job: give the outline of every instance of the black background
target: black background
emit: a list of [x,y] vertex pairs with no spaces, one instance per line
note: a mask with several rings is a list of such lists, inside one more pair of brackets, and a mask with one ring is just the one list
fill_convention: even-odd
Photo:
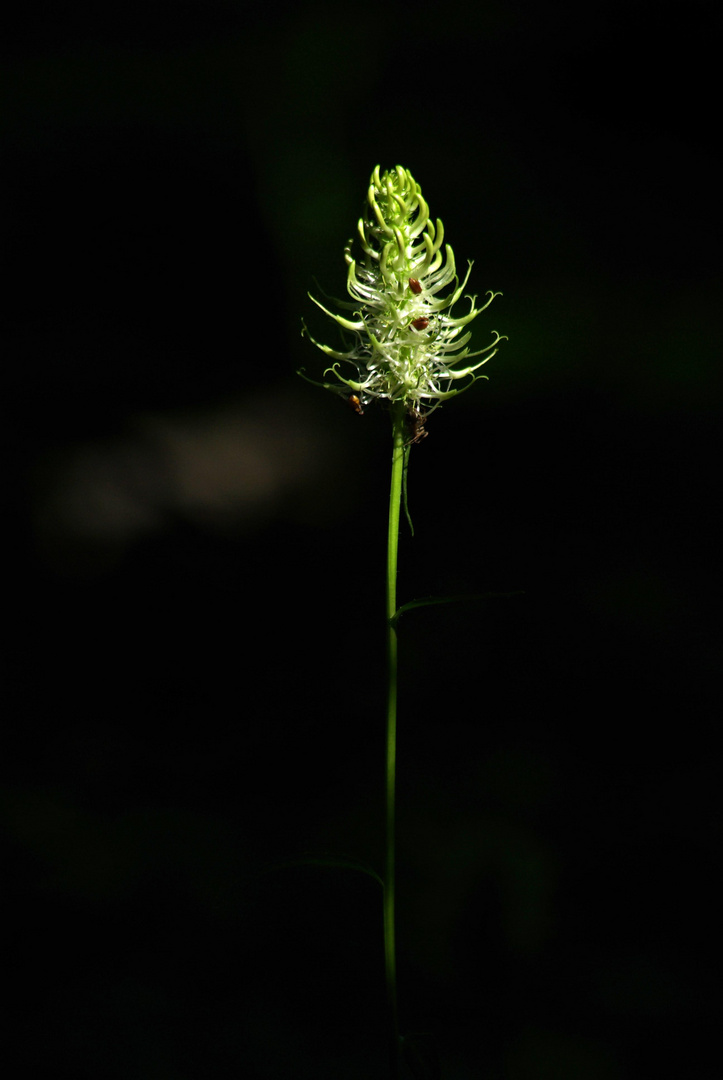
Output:
[[390,439],[388,415],[368,409],[362,419],[293,374],[300,365],[318,377],[324,360],[299,333],[301,315],[324,341],[334,334],[305,291],[344,292],[343,244],[353,233],[373,165],[409,167],[463,265],[473,257],[472,290],[504,292],[474,326],[480,347],[492,328],[509,336],[478,386],[436,413],[412,458],[409,498],[416,534],[401,541],[399,597],[525,590],[521,597],[411,612],[400,622],[399,837],[399,985],[402,1026],[436,1046],[444,1080],[716,1076],[708,1041],[719,1021],[720,751],[715,744],[720,647],[718,434],[720,401],[720,120],[712,113],[722,25],[716,4],[689,3],[670,21],[645,4],[406,6],[262,5],[143,2],[94,15],[31,4],[2,47],[5,469],[6,671],[2,731],[3,967],[12,1001],[6,1053],[23,1050],[21,1074],[161,1080],[238,1076],[358,1080],[385,1075],[383,962],[379,886],[353,871],[268,866],[307,852],[349,853],[380,870],[383,861],[384,565]]

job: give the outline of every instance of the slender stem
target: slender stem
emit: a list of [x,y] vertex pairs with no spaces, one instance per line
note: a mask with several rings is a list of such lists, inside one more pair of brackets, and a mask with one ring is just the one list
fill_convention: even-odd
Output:
[[397,628],[391,621],[397,610],[396,589],[399,525],[405,438],[405,410],[402,404],[393,406],[393,444],[388,535],[387,579],[388,689],[386,765],[386,856],[384,902],[385,971],[389,1014],[390,1067],[392,1079],[399,1077],[399,1032],[397,1006],[395,934],[395,797],[396,763],[397,677]]

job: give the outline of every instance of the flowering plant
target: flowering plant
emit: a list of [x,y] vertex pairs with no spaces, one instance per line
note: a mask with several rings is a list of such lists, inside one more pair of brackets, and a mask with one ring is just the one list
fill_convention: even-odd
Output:
[[[400,615],[418,606],[455,601],[461,597],[423,598],[398,606],[396,592],[399,524],[402,493],[406,511],[406,474],[411,444],[425,436],[424,420],[437,407],[483,377],[477,370],[496,353],[501,336],[494,330],[492,343],[480,350],[469,351],[470,331],[465,329],[500,293],[489,292],[487,301],[479,308],[471,295],[469,312],[456,318],[451,311],[466,289],[472,263],[460,285],[451,246],[443,245],[444,233],[441,221],[432,222],[421,189],[409,172],[400,166],[381,175],[378,165],[372,173],[364,215],[357,224],[362,256],[354,259],[349,241],[345,254],[348,266],[347,289],[352,301],[337,301],[352,317],[335,314],[314,298],[310,297],[338,325],[347,339],[343,351],[318,342],[303,328],[314,344],[335,362],[323,373],[336,381],[314,384],[346,396],[359,414],[372,399],[386,401],[391,412],[393,441],[388,534],[386,603],[387,627],[387,671],[386,838],[384,878],[355,860],[353,866],[377,880],[383,889],[385,971],[389,1020],[390,1076],[395,1080],[400,1076],[401,1056],[415,1053],[409,1038],[400,1035],[397,1008],[395,929],[395,809],[397,693],[397,628]],[[352,866],[346,857],[336,865]],[[452,284],[451,292],[441,295]]]
[[[425,418],[441,403],[485,376],[476,373],[496,352],[501,337],[495,330],[491,345],[471,352],[467,346],[472,334],[464,329],[501,293],[487,292],[488,300],[476,308],[476,296],[470,296],[470,311],[456,318],[451,310],[464,293],[471,270],[471,261],[460,285],[452,247],[445,243],[442,221],[432,222],[419,185],[408,171],[399,166],[382,174],[378,165],[372,173],[364,216],[357,223],[362,256],[359,261],[352,256],[352,240],[346,245],[347,290],[353,301],[337,301],[339,306],[352,312],[351,319],[332,312],[311,295],[311,299],[351,337],[348,349],[340,350],[315,341],[304,324],[303,330],[317,347],[336,362],[323,375],[334,375],[337,383],[316,383],[327,389],[353,396],[359,411],[374,398],[404,404],[409,415]],[[349,364],[356,372],[348,378],[349,368],[341,369],[341,363]],[[439,295],[453,282],[453,290],[445,296]],[[480,357],[474,364],[466,361]]]

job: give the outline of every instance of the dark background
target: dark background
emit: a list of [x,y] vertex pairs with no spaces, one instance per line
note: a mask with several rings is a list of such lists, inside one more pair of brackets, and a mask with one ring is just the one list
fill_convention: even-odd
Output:
[[719,675],[720,119],[712,112],[722,32],[719,5],[688,2],[671,21],[646,4],[448,6],[299,4],[291,14],[274,3],[129,1],[95,15],[32,4],[2,41],[0,136],[3,153],[6,661],[2,731],[3,967],[11,1000],[5,1056],[22,1051],[21,1076],[174,1080],[233,1076],[364,1080],[385,1075],[383,962],[379,886],[352,871],[267,866],[309,851],[348,853],[381,870],[383,852],[384,660],[383,589],[390,438],[388,415],[369,408],[362,419],[294,376],[299,365],[319,376],[324,358],[299,336],[301,315],[324,341],[334,334],[305,291],[344,292],[343,245],[353,233],[374,164],[412,170],[462,265],[475,258],[470,288],[504,292],[475,325],[475,343],[487,344],[491,328],[510,336],[475,388],[436,413],[412,459],[409,497],[417,535],[402,540],[399,602],[424,594],[524,590],[517,598],[411,612],[400,622],[399,839],[399,984],[402,1025],[436,1047],[444,1080],[615,1080],[719,1076],[708,1041],[720,1023],[719,945],[721,837],[717,683]]

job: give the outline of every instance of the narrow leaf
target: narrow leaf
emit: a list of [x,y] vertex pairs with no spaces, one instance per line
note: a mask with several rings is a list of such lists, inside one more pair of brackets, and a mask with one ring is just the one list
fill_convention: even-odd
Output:
[[413,600],[406,603],[400,607],[390,621],[391,626],[395,626],[402,614],[415,608],[427,606],[453,603],[477,601],[501,598],[510,598],[515,596],[524,595],[524,590],[516,590],[508,592],[494,592],[479,594],[463,594],[441,597],[426,597]]
[[329,868],[337,868],[353,870],[374,878],[384,889],[384,883],[381,877],[370,867],[352,856],[327,854],[302,855],[282,860],[266,865],[261,872],[263,873],[301,866],[313,866]]

